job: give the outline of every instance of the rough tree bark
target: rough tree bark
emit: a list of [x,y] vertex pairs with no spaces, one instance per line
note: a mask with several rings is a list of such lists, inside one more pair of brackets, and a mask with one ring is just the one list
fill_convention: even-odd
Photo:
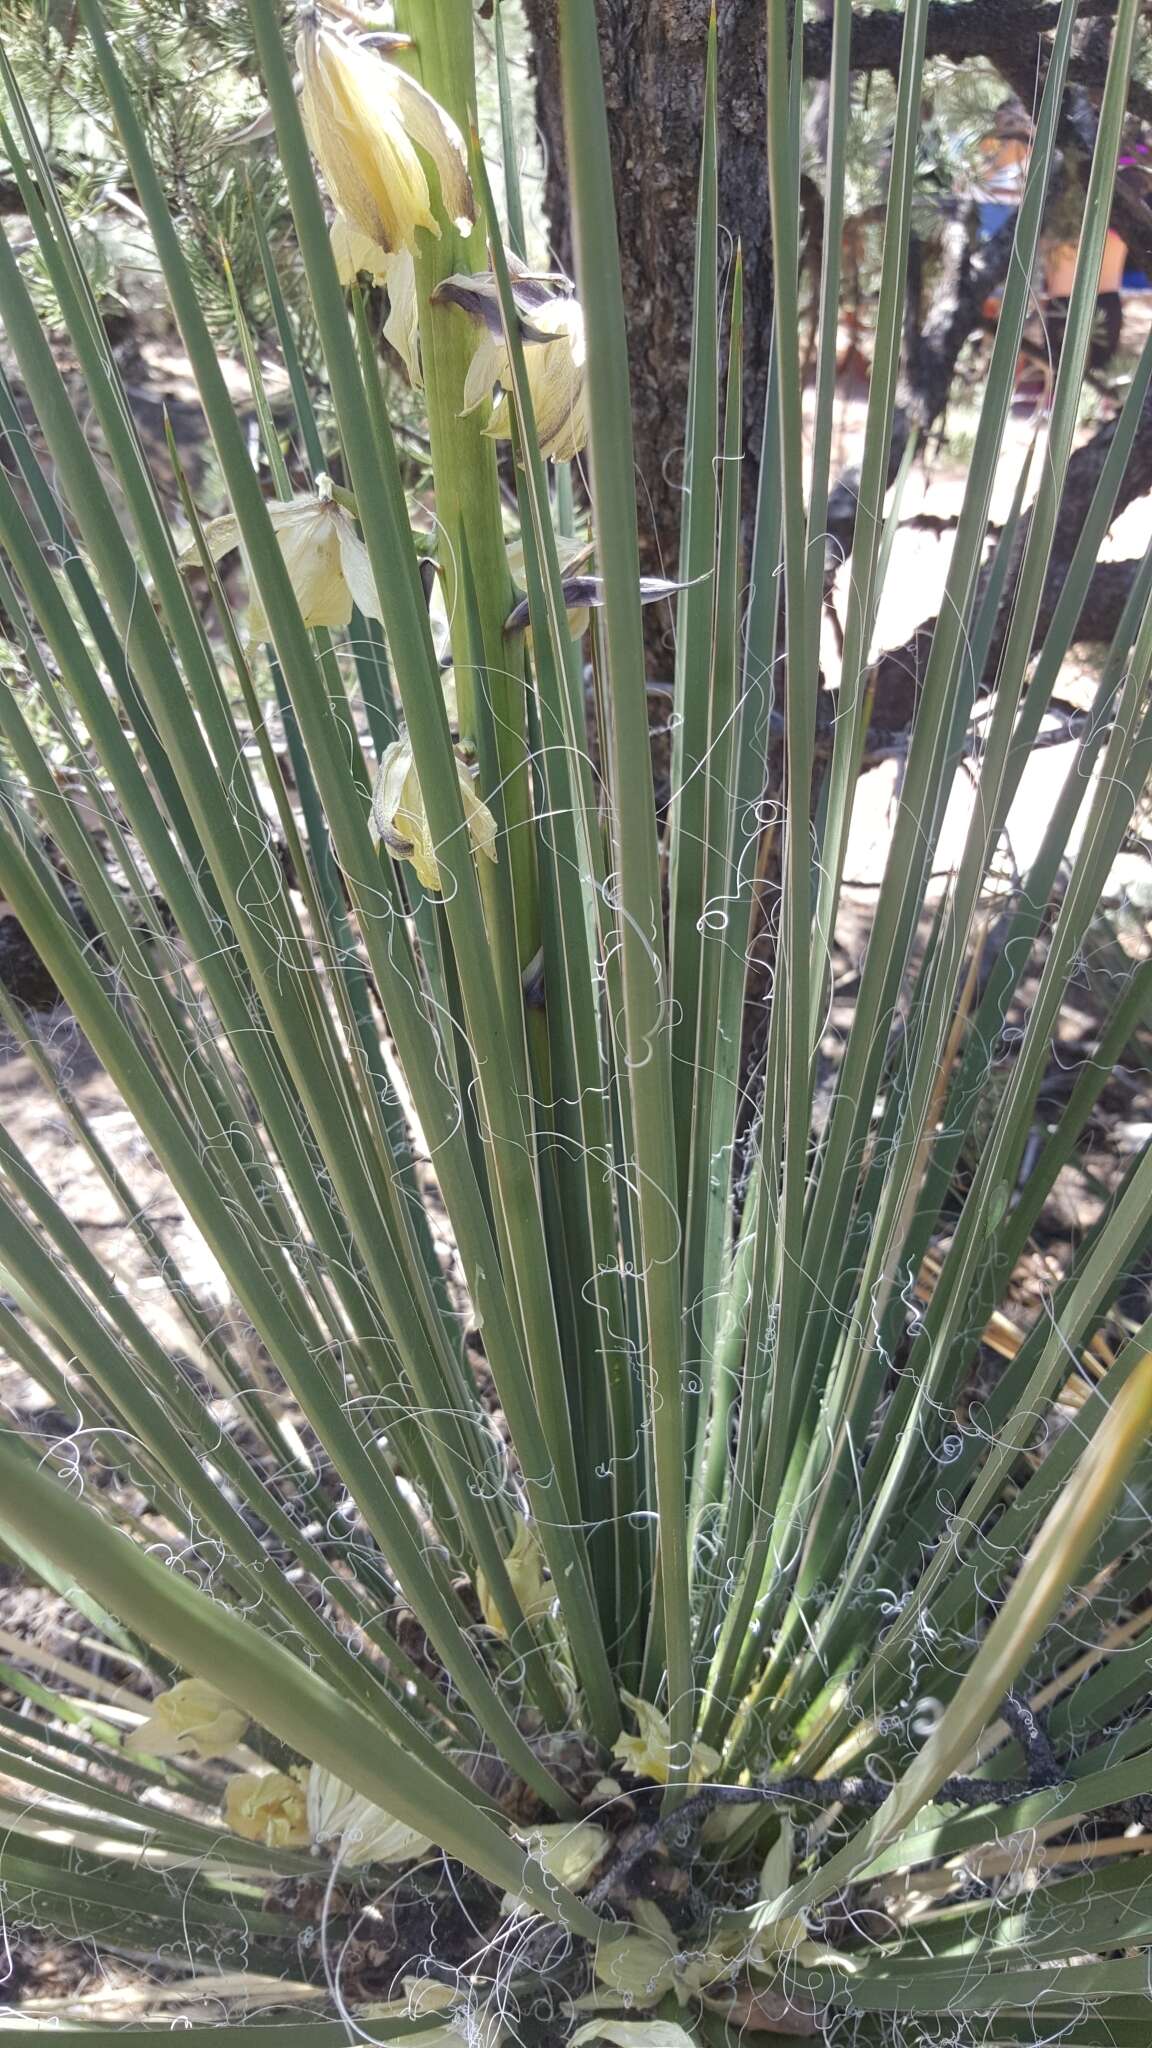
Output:
[[[613,152],[630,352],[642,546],[648,568],[674,575],[677,557],[683,425],[687,393],[694,258],[693,233],[701,140],[709,0],[600,0],[598,19]],[[742,243],[745,268],[748,481],[754,471],[766,383],[772,286],[764,130],[765,78],[763,6],[758,0],[718,0],[721,230]],[[555,0],[525,0],[535,47],[538,115],[548,154],[547,204],[557,258],[571,267]]]
[[[700,140],[708,0],[600,0],[598,15],[610,119],[631,351],[642,542],[648,566],[668,572],[676,558],[682,424],[687,387],[693,260],[692,230]],[[723,228],[743,242],[746,267],[746,479],[752,485],[760,442],[771,308],[771,263],[764,150],[763,0],[719,0],[720,215]],[[948,245],[941,294],[906,362],[893,463],[909,423],[928,431],[943,411],[960,348],[979,322],[981,302],[1002,279],[1010,252],[1011,230],[976,248],[958,220]],[[999,68],[1007,86],[1033,102],[1059,5],[1053,0],[936,0],[929,13],[927,51],[958,63],[981,56]],[[570,263],[555,0],[524,0],[536,48],[538,118],[549,156],[547,203],[558,260]],[[1108,22],[1117,0],[1084,0],[1063,124],[1063,140],[1089,152],[1096,120],[1090,91],[1101,83]],[[853,20],[852,69],[897,71],[905,17],[890,9],[857,9]],[[1152,211],[1133,182],[1122,173],[1112,218],[1138,257],[1152,268]],[[831,24],[822,18],[805,29],[805,70],[812,79],[828,76]],[[829,524],[839,552],[852,546],[852,478],[833,496]],[[1152,113],[1152,96],[1138,93],[1135,111]]]

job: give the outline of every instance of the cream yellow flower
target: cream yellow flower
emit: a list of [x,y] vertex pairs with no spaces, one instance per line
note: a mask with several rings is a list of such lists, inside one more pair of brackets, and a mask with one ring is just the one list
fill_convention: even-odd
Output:
[[[513,1590],[529,1623],[542,1619],[550,1612],[553,1596],[552,1584],[544,1577],[542,1552],[534,1530],[526,1520],[520,1520],[505,1565]],[[487,1577],[479,1570],[476,1577],[476,1590],[485,1622],[497,1633],[506,1634]]]
[[[625,1692],[620,1696],[632,1710],[639,1724],[639,1735],[621,1735],[614,1746],[613,1754],[633,1775],[647,1777],[666,1784],[670,1777],[673,1753],[669,1721],[653,1705]],[[687,1782],[697,1784],[715,1776],[720,1766],[720,1754],[703,1742],[694,1742],[691,1748]]]
[[[285,500],[270,500],[267,509],[306,627],[343,627],[349,623],[354,602],[366,616],[380,619],[382,614],[366,548],[355,531],[351,518],[332,498],[329,480],[321,477],[316,495],[304,494]],[[242,543],[239,522],[232,514],[211,521],[204,530],[209,551],[215,561]],[[269,638],[269,625],[255,588],[251,590],[247,628],[253,642]],[[184,548],[179,559],[185,566],[199,560],[194,540]]]
[[[592,1823],[563,1823],[536,1825],[528,1830],[518,1831],[517,1838],[550,1878],[577,1893],[586,1886],[606,1853],[610,1838],[604,1829]],[[506,1893],[502,1902],[504,1913],[517,1913],[530,1909],[528,1901],[521,1895]]]
[[372,2007],[373,2017],[393,2017],[415,2019],[450,2010],[458,2001],[461,1994],[455,1985],[441,1983],[433,1979],[405,1976],[401,1979],[405,1995]]
[[[392,743],[381,758],[373,796],[370,824],[376,841],[383,843],[394,857],[411,861],[420,880],[427,889],[439,894],[442,884],[410,742],[405,738]],[[464,817],[473,847],[491,861],[496,862],[496,820],[476,794],[465,766],[457,759],[456,766]]]
[[431,1845],[429,1838],[402,1824],[330,1772],[313,1763],[308,1775],[306,1803],[309,1836],[312,1842],[331,1848],[342,1866],[358,1867],[363,1864],[401,1862],[423,1854]]
[[605,2019],[586,2022],[571,2037],[569,2048],[584,2048],[584,2044],[595,2042],[612,2044],[612,2048],[694,2048],[694,2038],[676,2023],[669,2021],[627,2021]]
[[406,1976],[402,1979],[405,1995],[401,1998],[362,2008],[359,2016],[363,2019],[388,2018],[422,2019],[439,2014],[451,2014],[444,2025],[420,2029],[416,2039],[422,2048],[497,2048],[508,2037],[508,2030],[498,2006],[480,2007],[465,1999],[463,1986],[456,1984],[441,1984],[431,1979]]
[[359,233],[340,213],[336,215],[329,235],[339,280],[347,286],[362,274],[386,288],[390,307],[383,328],[384,337],[403,361],[413,388],[423,388],[419,346],[418,303],[413,255],[407,247],[390,254],[368,237]]
[[640,1900],[633,1903],[633,1912],[641,1925],[632,1929],[607,1925],[597,1944],[594,1967],[597,1980],[628,2005],[643,2007],[655,2004],[670,1990],[682,2006],[701,1996],[708,1988],[731,1974],[731,1960],[718,1948],[682,1948],[665,1916],[652,1903]]
[[476,217],[463,137],[447,113],[417,82],[348,27],[323,20],[314,12],[306,19],[297,43],[297,61],[301,75],[301,109],[309,143],[335,203],[351,228],[389,253],[412,247],[419,228],[439,236],[424,158],[435,166],[445,213],[464,234]]
[[224,1816],[229,1827],[240,1836],[269,1848],[293,1848],[308,1844],[310,1836],[304,1780],[308,1773],[299,1768],[291,1773],[276,1771],[240,1774],[230,1779],[225,1789]]
[[[549,335],[547,342],[528,341],[525,347],[525,368],[542,455],[556,461],[571,461],[588,439],[585,400],[585,345],[583,311],[576,300],[559,298],[534,311],[534,325]],[[495,405],[485,432],[495,438],[511,438],[508,397],[503,394]],[[492,382],[506,387],[509,373],[501,363]],[[468,410],[469,391],[475,389],[471,364],[466,384],[465,406]]]
[[[527,376],[541,452],[552,460],[572,460],[587,439],[585,392],[585,338],[583,312],[576,298],[522,272],[512,279]],[[433,295],[435,302],[455,304],[481,325],[482,330],[466,376],[463,410],[466,414],[489,402],[493,407],[485,431],[495,438],[509,438],[511,430],[507,392],[511,378],[509,354],[503,333],[495,278],[488,274],[480,276],[456,275],[444,280]]]
[[147,1719],[130,1733],[123,1745],[128,1752],[158,1757],[173,1756],[215,1758],[227,1756],[243,1738],[250,1718],[207,1681],[193,1678],[183,1680],[153,1700]]

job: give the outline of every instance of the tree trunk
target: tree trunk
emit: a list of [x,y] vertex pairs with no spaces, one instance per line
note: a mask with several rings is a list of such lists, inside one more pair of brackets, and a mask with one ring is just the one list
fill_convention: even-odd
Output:
[[[677,564],[684,425],[691,339],[695,214],[701,143],[709,0],[600,0],[598,19],[612,149],[630,351],[641,546],[646,569],[674,576]],[[764,7],[744,0],[719,0],[719,216],[722,234],[742,243],[745,268],[746,483],[754,487],[766,384],[772,287],[765,140]],[[549,160],[546,200],[557,258],[571,269],[556,0],[525,0],[535,47],[538,117]],[[663,674],[671,670],[670,650],[664,651]]]

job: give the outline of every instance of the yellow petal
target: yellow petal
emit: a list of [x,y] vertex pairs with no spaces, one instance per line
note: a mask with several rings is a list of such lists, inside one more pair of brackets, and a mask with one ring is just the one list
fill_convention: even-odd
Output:
[[353,284],[359,275],[366,274],[375,282],[383,282],[387,274],[387,266],[391,259],[379,244],[356,229],[339,211],[334,218],[330,232],[330,240],[333,256],[341,283],[347,286]]
[[403,249],[385,258],[386,269],[384,275],[389,297],[389,311],[383,327],[384,337],[400,356],[404,363],[413,387],[419,389],[424,388],[419,343],[419,309],[413,256],[410,250]]
[[[218,561],[240,543],[240,528],[238,520],[231,514],[207,522],[203,527],[203,534],[211,560]],[[181,547],[178,557],[181,566],[198,566],[200,558],[197,541],[194,536]]]
[[626,1929],[621,1931],[611,1930],[600,1936],[596,1951],[595,1972],[597,1979],[628,2002],[643,2005],[655,2004],[672,1985],[675,1973],[675,1951],[657,1937]]
[[425,1853],[431,1845],[429,1838],[404,1825],[328,1771],[314,1764],[309,1772],[306,1798],[309,1835],[312,1842],[330,1846],[341,1865],[356,1867],[368,1863],[402,1862]]
[[[383,842],[394,857],[409,860],[425,888],[439,894],[442,884],[422,794],[408,739],[393,742],[381,758],[372,800],[370,827],[376,843]],[[496,820],[474,791],[467,769],[457,760],[456,765],[462,808],[470,839],[476,850],[495,862]]]
[[459,1993],[455,1985],[439,1983],[432,1979],[406,1976],[402,1979],[405,1995],[373,2007],[373,2016],[419,2018],[425,2014],[446,2011],[458,2000]]
[[584,398],[584,328],[582,311],[576,299],[562,298],[551,301],[534,314],[534,323],[555,333],[555,341],[526,345],[525,365],[542,453],[555,460],[572,460],[587,440]]
[[607,1831],[591,1822],[536,1825],[518,1837],[551,1878],[578,1892],[588,1883],[606,1853],[610,1839]]
[[462,764],[457,763],[463,812],[470,837],[475,850],[494,863],[498,858],[496,849],[497,831],[496,821],[489,809],[477,795],[470,777]]
[[483,330],[480,334],[465,377],[462,412],[466,414],[491,401],[493,388],[505,382],[509,375],[509,357],[504,343]]
[[409,842],[411,850],[408,856],[422,885],[433,893],[440,893],[442,886],[420,784],[413,764],[405,777],[400,803],[395,814],[394,827],[398,835]]
[[296,511],[292,517],[276,521],[281,552],[306,627],[343,627],[349,622],[353,601],[342,571],[339,523],[343,516],[336,505],[313,499],[306,511]]
[[386,748],[380,760],[374,787],[370,817],[370,828],[375,843],[388,842],[389,836],[395,832],[394,820],[402,799],[404,784],[412,763],[412,750],[407,739],[398,739]]
[[[572,460],[587,439],[585,387],[585,341],[582,309],[576,299],[564,296],[546,301],[532,311],[532,326],[553,336],[548,340],[525,340],[524,362],[542,454],[554,460]],[[477,390],[486,376],[488,390],[511,381],[507,353],[502,343],[482,335],[466,378],[465,410],[478,403]],[[507,398],[499,399],[485,432],[494,438],[507,438],[511,431]]]
[[[542,1618],[550,1612],[553,1595],[551,1584],[544,1576],[542,1551],[534,1531],[528,1521],[520,1520],[511,1548],[504,1562],[514,1593],[527,1620],[534,1621]],[[477,1572],[476,1587],[483,1616],[489,1627],[499,1634],[506,1633],[487,1578],[483,1572]],[[494,827],[490,813],[484,812]]]
[[625,2021],[606,2019],[587,2022],[571,2036],[569,2048],[583,2048],[583,2044],[597,2042],[613,2044],[613,2048],[694,2048],[693,2038],[679,2024],[668,2021]]
[[409,75],[398,67],[390,67],[396,108],[408,137],[425,151],[435,165],[440,182],[441,198],[446,215],[462,235],[468,235],[475,220],[475,202],[467,165],[467,151],[461,132],[444,108]]
[[250,1717],[206,1681],[194,1678],[181,1681],[153,1700],[147,1719],[126,1738],[125,1750],[155,1756],[182,1756],[212,1758],[227,1756],[244,1737]]
[[313,21],[306,25],[297,42],[297,59],[302,78],[301,109],[310,145],[336,204],[352,229],[389,252],[411,246],[419,228],[439,235],[422,161],[407,131],[405,109],[414,122],[425,148],[435,127],[439,150],[451,153],[445,133],[423,104],[437,105],[404,74],[355,37],[334,26]]
[[366,547],[355,532],[350,519],[341,511],[338,518],[337,533],[340,571],[350,598],[364,615],[378,620],[382,620],[382,610]]
[[271,1771],[263,1774],[247,1773],[230,1778],[225,1790],[224,1813],[227,1824],[237,1835],[270,1848],[291,1848],[305,1845],[310,1840],[305,1789],[296,1776],[279,1771]]
[[[635,1775],[647,1776],[663,1784],[669,1781],[673,1753],[669,1721],[652,1704],[627,1693],[620,1696],[631,1709],[639,1724],[638,1735],[620,1735],[612,1752]],[[688,1782],[697,1784],[716,1775],[720,1764],[719,1753],[706,1744],[698,1741],[692,1745],[689,1759]]]

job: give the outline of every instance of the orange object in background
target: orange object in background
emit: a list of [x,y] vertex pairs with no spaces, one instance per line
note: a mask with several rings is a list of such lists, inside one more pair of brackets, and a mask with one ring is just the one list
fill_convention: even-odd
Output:
[[[1046,296],[1053,298],[1068,298],[1072,293],[1078,249],[1078,243],[1065,243],[1049,245],[1044,254],[1044,288]],[[1100,277],[1097,288],[1098,294],[1120,291],[1127,253],[1127,246],[1115,230],[1109,229],[1106,238]]]

